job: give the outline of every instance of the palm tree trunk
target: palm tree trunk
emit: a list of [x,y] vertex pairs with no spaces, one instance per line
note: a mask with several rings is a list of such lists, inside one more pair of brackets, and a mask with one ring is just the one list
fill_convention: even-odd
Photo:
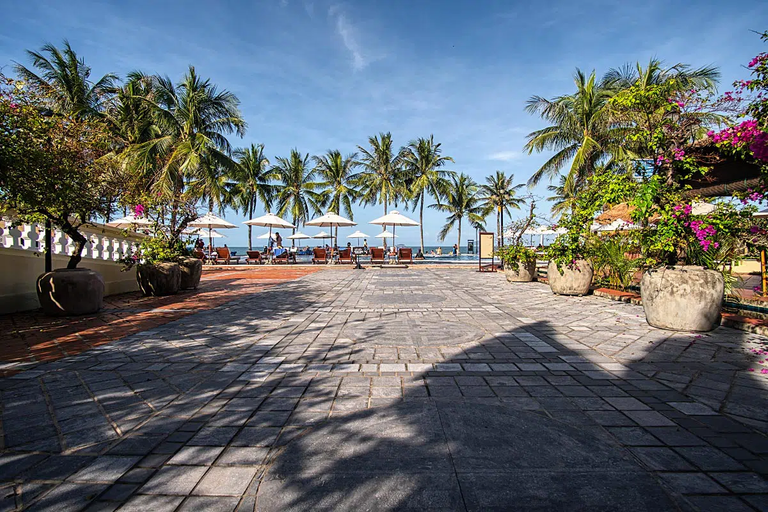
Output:
[[[248,210],[249,214],[249,219],[253,218],[253,215],[254,201],[252,196],[251,198],[249,198]],[[252,227],[249,223],[248,228],[248,240],[249,250],[253,250],[252,243]]]
[[461,218],[459,218],[458,223],[458,240],[456,253],[458,257],[459,253],[460,255],[461,235]]
[[[384,203],[384,214],[386,217],[387,213],[387,208],[388,206],[386,197],[385,196]],[[386,238],[383,238],[383,246],[386,254],[387,245]],[[382,225],[382,231],[383,233],[386,229],[386,225]],[[394,240],[393,238],[393,242],[394,244]]]
[[424,193],[423,190],[421,194],[420,205],[420,250],[423,255],[424,252],[424,242],[423,223],[423,219],[424,197]]
[[500,207],[500,223],[499,230],[501,237],[501,241],[500,246],[504,246],[503,229],[503,219],[504,221],[503,213],[503,209],[504,208]]

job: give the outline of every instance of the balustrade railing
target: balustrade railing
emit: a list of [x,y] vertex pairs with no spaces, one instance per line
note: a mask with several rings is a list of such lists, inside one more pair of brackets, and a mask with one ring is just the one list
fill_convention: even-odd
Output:
[[[99,224],[90,224],[83,226],[80,230],[86,237],[88,241],[82,253],[83,258],[107,261],[117,261],[124,256],[131,254],[137,245],[145,235],[137,233],[126,233],[122,230]],[[43,224],[23,224],[15,226],[8,219],[0,219],[0,249],[15,249],[42,253],[45,252],[45,229]],[[75,244],[65,233],[56,228],[52,232],[52,254],[71,256],[75,249]]]

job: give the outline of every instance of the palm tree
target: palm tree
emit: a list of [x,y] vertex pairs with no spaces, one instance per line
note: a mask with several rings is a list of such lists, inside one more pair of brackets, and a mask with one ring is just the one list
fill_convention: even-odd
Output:
[[[275,173],[269,166],[269,161],[264,154],[264,144],[252,144],[249,148],[235,150],[234,154],[238,161],[238,166],[232,177],[236,183],[233,193],[235,203],[249,219],[253,218],[255,208],[258,201],[262,202],[268,211],[271,207],[276,187],[269,182],[277,177]],[[248,224],[248,240],[249,250],[252,250],[252,226]]]
[[445,193],[449,185],[448,178],[453,172],[440,169],[448,162],[455,162],[450,156],[441,156],[442,151],[440,143],[434,144],[433,134],[428,138],[420,138],[410,142],[404,154],[403,163],[406,174],[407,189],[412,200],[419,205],[420,237],[420,247],[422,254],[424,250],[423,215],[425,197],[428,193],[437,200]]
[[52,108],[56,111],[82,118],[97,115],[101,112],[105,101],[113,90],[114,84],[118,79],[116,75],[108,73],[94,83],[90,78],[91,70],[71,47],[68,41],[64,40],[64,48],[60,49],[50,44],[45,44],[40,51],[26,50],[32,61],[32,66],[37,72],[17,63],[15,69],[20,78],[41,91],[50,99]]
[[[315,171],[322,180],[317,184],[322,190],[322,204],[330,211],[338,214],[342,214],[342,207],[345,214],[349,219],[353,220],[352,204],[360,194],[352,182],[353,171],[356,166],[357,152],[343,157],[339,150],[328,150],[326,154],[321,156],[316,156],[312,158],[315,164]],[[338,225],[334,236],[338,237]]]
[[207,204],[208,211],[213,212],[215,207],[221,214],[227,206],[232,205],[235,184],[232,179],[232,173],[237,172],[224,167],[214,160],[210,158],[210,154],[206,154],[203,158],[201,164],[195,170],[194,174],[189,177],[187,184],[190,196]]
[[154,91],[152,77],[145,75],[140,72],[133,72],[128,75],[125,83],[114,90],[114,94],[106,105],[104,112],[104,117],[116,139],[123,149],[132,145],[144,143],[158,136],[158,128],[154,121],[154,111],[151,104]]
[[550,185],[546,188],[554,195],[546,199],[553,202],[551,209],[552,214],[558,218],[568,211],[572,209],[575,197],[573,193],[566,192],[565,188],[566,176],[560,176],[559,185]]
[[393,150],[393,144],[390,132],[369,137],[370,150],[359,146],[358,147],[362,158],[355,163],[365,169],[351,177],[351,182],[360,189],[360,202],[365,205],[374,204],[383,204],[385,216],[388,210],[388,205],[404,198],[403,171],[402,167],[405,153],[403,147],[395,154]]
[[314,182],[315,170],[309,166],[310,158],[309,154],[303,155],[296,149],[292,149],[289,158],[276,157],[277,164],[272,169],[280,181],[279,190],[277,194],[278,208],[277,214],[281,216],[289,212],[295,227],[293,232],[309,219],[310,215],[322,213],[323,195],[315,191],[319,186],[318,182]]
[[594,171],[596,165],[608,156],[614,144],[615,139],[610,122],[608,103],[613,94],[612,89],[597,81],[594,70],[588,77],[578,68],[573,78],[577,89],[574,94],[556,97],[550,100],[537,96],[532,97],[527,101],[526,111],[532,114],[538,114],[552,125],[528,134],[525,148],[530,153],[550,150],[557,151],[544,165],[532,175],[528,182],[529,186],[536,185],[544,175],[554,179],[570,160],[570,167],[566,173],[566,189],[573,190],[589,175]]
[[429,205],[429,207],[449,214],[443,227],[438,236],[440,241],[444,240],[452,228],[457,225],[458,230],[457,255],[460,251],[461,241],[462,220],[466,217],[473,228],[478,229],[484,229],[483,223],[484,219],[482,214],[483,210],[477,192],[479,187],[470,177],[463,173],[457,176],[451,176],[451,182],[444,196],[445,202]]
[[[185,180],[201,173],[201,166],[206,165],[220,168],[227,172],[234,170],[236,165],[230,157],[231,147],[226,135],[233,133],[244,135],[246,124],[240,113],[238,97],[226,90],[221,91],[207,79],[203,80],[197,74],[192,65],[180,83],[175,84],[167,77],[153,76],[153,98],[147,100],[153,107],[159,135],[144,143],[135,145],[130,150],[130,162],[137,168],[157,168],[153,181],[154,188],[172,199],[171,220],[171,230],[177,230],[177,212],[185,186]],[[207,171],[202,171],[203,175],[212,175]]]
[[669,83],[674,80],[675,86],[681,91],[692,89],[699,89],[714,90],[721,75],[717,67],[708,66],[692,70],[689,65],[680,63],[665,68],[663,62],[653,56],[644,69],[638,61],[634,65],[628,63],[619,68],[612,68],[605,75],[603,79],[604,84],[615,89],[619,90],[634,86],[638,86],[643,89],[653,85],[660,85]]
[[519,209],[521,204],[525,204],[525,199],[516,197],[516,191],[526,185],[522,184],[514,185],[514,175],[507,176],[504,172],[496,170],[496,174],[486,177],[486,184],[479,187],[479,195],[482,202],[484,216],[488,215],[492,212],[496,212],[497,222],[497,235],[501,240],[501,245],[503,245],[504,214],[511,215],[510,209]]

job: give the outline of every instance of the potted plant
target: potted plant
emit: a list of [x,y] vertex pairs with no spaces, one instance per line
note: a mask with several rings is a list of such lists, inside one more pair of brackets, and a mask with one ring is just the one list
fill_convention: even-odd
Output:
[[[124,270],[131,269],[135,264],[137,268],[137,281],[143,294],[149,296],[161,296],[177,294],[182,287],[182,282],[188,288],[195,288],[199,281],[202,266],[200,262],[199,273],[185,258],[189,256],[183,243],[177,239],[170,237],[160,230],[150,237],[144,239],[135,252],[121,260],[124,265]],[[184,262],[184,268],[180,263]]]
[[496,253],[500,258],[502,262],[506,278],[508,282],[532,282],[536,276],[536,253],[533,249],[528,248],[521,244],[513,244],[500,247]]
[[580,296],[588,294],[591,286],[594,272],[592,264],[589,259],[588,247],[580,233],[576,231],[570,232],[559,236],[547,249],[546,253],[549,260],[547,276],[550,287],[553,293],[560,295],[575,295]]
[[99,121],[50,111],[45,97],[17,82],[0,76],[0,162],[0,210],[12,213],[15,222],[48,223],[62,230],[75,244],[66,268],[43,273],[37,280],[38,299],[44,312],[55,315],[74,315],[94,313],[100,309],[104,292],[104,281],[98,273],[88,269],[78,268],[83,250],[88,241],[79,229],[96,217],[109,215],[114,197],[119,196],[123,181],[120,177],[120,169],[111,157],[109,132],[105,125]]

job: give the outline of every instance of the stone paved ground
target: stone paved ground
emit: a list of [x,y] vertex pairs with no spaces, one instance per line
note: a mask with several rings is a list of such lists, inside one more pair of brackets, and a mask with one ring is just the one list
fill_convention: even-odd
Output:
[[768,339],[724,327],[704,336],[651,329],[645,322],[640,307],[594,298],[556,298],[542,283],[507,284],[502,275],[459,270],[414,268],[405,270],[325,270],[235,299],[70,356],[37,364],[0,381],[3,453],[0,457],[0,511],[29,506],[30,510],[307,510],[356,509],[687,510],[765,510],[768,506],[768,378],[753,351],[768,349]]

